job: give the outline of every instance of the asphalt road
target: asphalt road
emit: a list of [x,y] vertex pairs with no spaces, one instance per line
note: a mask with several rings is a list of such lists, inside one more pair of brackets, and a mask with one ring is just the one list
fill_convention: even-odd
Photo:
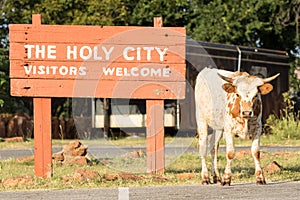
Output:
[[[119,156],[132,151],[139,150],[141,149],[146,150],[146,147],[126,147],[106,146],[89,146],[88,148],[88,152],[93,156],[96,158],[111,158],[109,157]],[[3,160],[11,158],[17,158],[21,157],[30,156],[34,154],[34,149],[32,148],[24,148],[22,149],[0,149],[0,160]],[[299,152],[300,150],[300,146],[262,146],[260,151],[275,152]],[[176,155],[181,154],[185,152],[198,152],[197,148],[193,147],[178,147],[174,146],[168,147],[166,145],[165,150],[165,154],[168,155]],[[62,149],[58,147],[54,147],[52,151],[53,153],[57,152],[61,150]],[[245,146],[247,147],[235,147],[236,151],[240,150],[241,149],[249,149],[250,147]],[[225,148],[221,146],[220,151],[221,152],[225,152]]]
[[118,188],[84,189],[62,190],[52,190],[5,192],[0,192],[0,196],[1,200],[30,200],[83,200],[81,199],[90,200],[145,200],[168,199],[181,200],[194,199],[192,200],[201,199],[232,199],[253,200],[257,199],[270,200],[282,199],[295,200],[300,198],[300,182],[281,182],[279,183],[272,183],[262,186],[258,186],[252,183],[234,184],[229,187],[225,187],[218,185],[194,185],[172,186],[148,187]]

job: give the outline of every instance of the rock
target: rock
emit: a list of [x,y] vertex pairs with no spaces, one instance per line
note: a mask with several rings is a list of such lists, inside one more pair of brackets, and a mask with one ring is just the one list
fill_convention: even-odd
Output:
[[159,176],[155,175],[157,176],[152,176],[153,180],[157,181],[158,182],[164,182],[170,180],[168,178],[161,176]]
[[62,181],[67,182],[74,180],[73,179],[73,177],[69,176],[62,176],[61,179]]
[[137,158],[144,157],[146,154],[144,150],[137,150],[139,151],[134,151],[127,153],[124,155],[123,156],[123,157],[130,158]]
[[274,155],[277,156],[283,156],[292,157],[296,157],[299,155],[297,153],[291,152],[275,152]]
[[69,145],[64,145],[63,149],[64,155],[77,156],[85,156],[87,152],[87,147],[82,144],[79,140],[74,140],[76,141],[70,141]]
[[281,171],[281,166],[275,161],[273,161],[267,165],[264,169],[265,172],[268,173],[280,173]]
[[22,163],[25,162],[29,162],[34,161],[34,155],[30,156],[29,156],[18,158],[17,157],[16,162]]
[[7,142],[23,142],[24,141],[23,137],[12,137],[10,138],[5,138],[4,141]]
[[1,116],[0,118],[0,138],[5,138],[6,136],[6,128],[4,118],[3,120]]
[[143,177],[132,174],[121,174],[118,176],[124,180],[134,180],[134,181],[142,179],[142,178]]
[[2,181],[2,186],[5,187],[15,187],[19,186],[28,185],[31,183],[32,183],[33,179],[32,177],[27,175],[22,175],[24,176],[20,176],[11,178],[4,178]]
[[62,162],[64,159],[63,151],[59,152],[53,154],[53,158],[55,161]]
[[62,164],[77,165],[87,165],[88,161],[87,163],[87,158],[83,156],[64,156],[64,160],[63,160]]
[[124,173],[125,174],[105,174],[104,179],[105,177],[105,180],[109,181],[113,181],[119,178],[125,180],[132,180],[134,181],[142,179],[142,176],[140,176],[132,174],[128,174]]
[[83,168],[78,168],[75,172],[73,176],[74,179],[80,181],[92,180],[93,179],[100,178],[100,176],[98,172],[90,170],[82,169]]
[[109,181],[113,181],[117,179],[118,179],[118,174],[105,174],[104,179],[105,177],[105,180]]
[[87,158],[90,157],[87,153],[87,147],[82,144],[79,140],[73,140],[75,141],[70,141],[68,145],[64,145],[63,150],[57,153],[53,154],[53,156],[52,156],[54,160],[57,164],[61,164],[80,165],[87,165],[89,159]]
[[191,179],[196,177],[197,176],[193,173],[183,173],[179,174],[174,175],[179,179]]
[[249,149],[247,150],[240,150],[237,152],[236,152],[234,157],[237,159],[241,159],[247,157],[249,155],[251,155],[251,150]]

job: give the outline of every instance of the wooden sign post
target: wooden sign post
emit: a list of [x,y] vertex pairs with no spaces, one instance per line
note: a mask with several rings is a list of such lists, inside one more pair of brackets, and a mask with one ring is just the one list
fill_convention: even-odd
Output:
[[164,99],[185,99],[185,51],[186,33],[185,28],[177,27],[162,27],[162,18],[155,18],[155,27],[115,26],[86,26],[64,25],[41,25],[41,15],[33,15],[32,24],[10,24],[10,62],[11,96],[34,97],[34,140],[35,174],[39,177],[52,177],[51,113],[51,97],[58,97],[120,98],[133,99],[146,99],[147,115],[147,173],[164,172],[164,130],[163,123]]

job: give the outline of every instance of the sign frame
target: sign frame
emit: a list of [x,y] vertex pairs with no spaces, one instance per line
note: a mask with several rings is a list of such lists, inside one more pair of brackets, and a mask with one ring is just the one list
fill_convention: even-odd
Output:
[[[11,96],[33,97],[34,111],[34,157],[35,175],[39,177],[50,178],[52,174],[52,151],[51,128],[51,97],[78,97],[146,99],[147,167],[147,173],[164,173],[164,128],[163,124],[164,104],[164,99],[185,99],[185,47],[186,33],[185,28],[179,27],[162,28],[162,17],[154,17],[154,27],[122,27],[82,26],[80,31],[80,26],[52,25],[41,25],[41,14],[33,14],[31,25],[10,24],[10,40],[11,44],[10,55]],[[133,40],[129,37],[140,35],[142,30],[149,36],[145,46],[140,48],[142,38],[134,37],[139,42],[127,43]],[[68,28],[70,33],[74,28],[81,33],[68,38],[69,44],[62,43],[66,37],[61,28]],[[115,45],[124,50],[116,51],[117,55],[111,59],[103,60],[113,55],[115,46],[88,46],[95,42],[107,45]],[[103,29],[108,44],[101,40],[100,36],[95,37],[96,32]],[[86,67],[85,76],[79,74],[82,62]],[[107,30],[119,31],[118,35],[111,37],[113,33]],[[102,72],[98,73],[99,67],[104,64]],[[88,37],[82,37],[82,31],[86,33]],[[102,51],[102,56],[98,56],[99,50]],[[53,45],[54,41],[59,41],[57,45]],[[75,52],[74,47],[81,49]],[[156,36],[151,38],[149,33]],[[53,30],[52,34],[46,30]],[[90,29],[96,31],[83,31]],[[161,42],[164,37],[166,42]],[[35,66],[37,70],[33,71]],[[79,40],[80,36],[83,41]]]

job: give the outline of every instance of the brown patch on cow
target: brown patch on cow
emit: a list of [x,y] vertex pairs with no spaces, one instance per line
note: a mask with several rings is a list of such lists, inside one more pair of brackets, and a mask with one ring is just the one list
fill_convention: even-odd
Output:
[[227,158],[231,160],[234,158],[234,152],[233,151],[229,151],[227,154]]
[[252,110],[251,107],[251,103],[248,101],[242,101],[241,105],[244,111],[251,111]]
[[261,176],[262,175],[262,171],[260,170],[258,171],[256,171],[255,174],[257,176]]
[[233,103],[229,103],[228,105],[230,110],[230,114],[231,114],[233,118],[239,117],[240,113],[240,104],[241,98],[239,97],[237,97]]
[[260,159],[260,151],[257,151],[254,153],[254,157],[258,160]]
[[236,91],[236,87],[229,83],[226,83],[222,85],[222,88],[228,93],[232,93]]
[[273,90],[273,86],[271,84],[267,83],[264,84],[258,88],[261,94],[263,95],[267,94]]
[[258,117],[257,116],[261,113],[261,102],[258,98],[254,98],[253,101],[253,108],[254,116]]

